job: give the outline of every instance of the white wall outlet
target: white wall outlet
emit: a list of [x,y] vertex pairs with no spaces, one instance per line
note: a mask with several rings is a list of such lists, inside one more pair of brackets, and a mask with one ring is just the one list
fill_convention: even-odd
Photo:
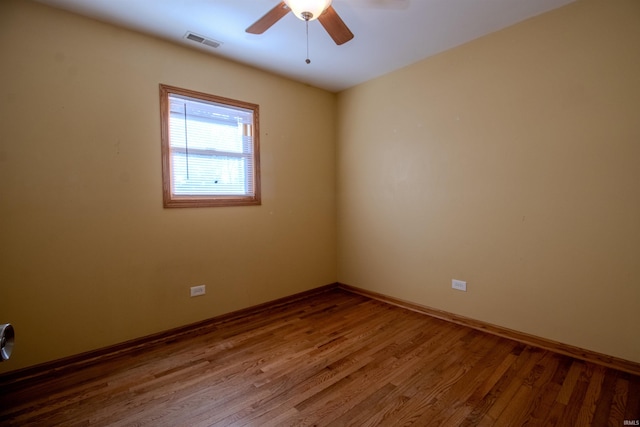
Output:
[[190,296],[192,297],[204,295],[206,294],[206,286],[204,285],[199,285],[197,286],[192,286],[190,289]]
[[464,281],[452,279],[452,288],[458,290],[467,292],[467,283]]

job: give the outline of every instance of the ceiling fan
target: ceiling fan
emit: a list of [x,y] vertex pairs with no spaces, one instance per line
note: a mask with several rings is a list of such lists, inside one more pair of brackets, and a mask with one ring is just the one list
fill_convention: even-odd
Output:
[[246,33],[257,34],[262,34],[268,29],[291,11],[295,16],[304,21],[308,22],[317,19],[337,45],[341,45],[351,40],[354,36],[350,30],[331,5],[332,0],[284,0],[274,7],[254,23],[246,29]]

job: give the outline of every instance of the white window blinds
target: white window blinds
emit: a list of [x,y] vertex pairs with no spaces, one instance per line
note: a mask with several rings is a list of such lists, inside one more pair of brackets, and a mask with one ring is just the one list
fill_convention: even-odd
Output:
[[255,192],[254,162],[253,121],[253,110],[195,99],[183,95],[169,94],[169,140],[172,181],[172,193],[177,196],[254,196]]

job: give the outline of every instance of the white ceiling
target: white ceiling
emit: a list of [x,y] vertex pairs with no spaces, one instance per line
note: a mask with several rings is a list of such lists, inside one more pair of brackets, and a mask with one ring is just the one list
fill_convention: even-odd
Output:
[[[306,64],[306,36],[305,23],[290,13],[261,35],[247,34],[245,29],[277,4],[280,0],[37,0],[42,3],[124,27],[170,40],[226,58],[267,70],[311,85],[337,92],[526,19],[569,3],[576,0],[333,0],[333,7],[355,35],[354,39],[341,46],[336,46],[317,20],[309,23],[309,55],[312,63]],[[188,31],[223,43],[219,48],[214,49],[183,39]]]

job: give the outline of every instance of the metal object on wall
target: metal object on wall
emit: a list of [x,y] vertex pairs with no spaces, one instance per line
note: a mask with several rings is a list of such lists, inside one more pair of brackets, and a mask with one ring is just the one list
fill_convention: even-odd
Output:
[[15,333],[14,335],[14,329],[11,324],[0,324],[0,362],[4,361],[9,359],[13,350]]

